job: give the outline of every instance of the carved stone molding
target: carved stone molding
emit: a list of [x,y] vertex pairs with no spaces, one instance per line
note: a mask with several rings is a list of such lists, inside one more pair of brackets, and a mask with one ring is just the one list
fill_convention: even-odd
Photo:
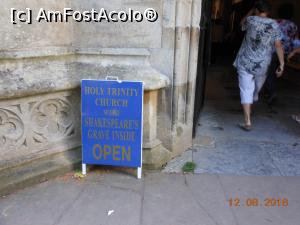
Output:
[[24,124],[20,117],[14,112],[10,110],[3,108],[0,107],[0,150],[9,151],[7,150],[13,149],[17,146],[21,145],[24,141]]
[[56,146],[78,142],[79,142],[80,130],[80,102],[78,92],[74,90],[30,97],[8,101],[0,101],[0,155],[6,154],[6,156],[19,154],[16,152],[22,152],[22,154],[37,152],[44,149],[50,150]]
[[36,103],[32,109],[31,114],[32,137],[36,143],[45,143],[49,142],[58,141],[67,137],[71,137],[75,134],[74,119],[74,114],[71,106],[69,102],[65,100],[57,98],[58,99],[51,99],[45,100],[41,102]]

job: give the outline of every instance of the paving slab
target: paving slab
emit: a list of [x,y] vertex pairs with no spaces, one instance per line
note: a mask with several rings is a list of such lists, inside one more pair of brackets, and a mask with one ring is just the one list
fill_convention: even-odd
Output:
[[[142,197],[140,193],[128,188],[124,188],[123,185],[118,186],[102,185],[99,183],[93,182],[95,183],[86,183],[83,191],[73,203],[70,207],[54,224],[65,225],[69,225],[74,224],[78,225],[95,224],[103,225],[124,224],[129,224],[136,225],[140,224],[141,202]],[[134,182],[134,177],[131,182]]]
[[259,144],[250,141],[234,140],[225,140],[221,140],[216,142],[216,149],[195,149],[193,156],[193,160],[197,165],[195,173],[225,174],[246,175],[271,175],[276,176],[282,175],[280,170],[276,166],[267,151],[265,151],[261,148]]
[[235,216],[232,211],[228,204],[228,196],[222,186],[219,179],[219,175],[211,175],[203,174],[201,175],[186,175],[187,183],[192,194],[194,198],[214,221],[217,225],[237,225],[236,221]]
[[28,188],[24,190],[0,199],[0,225],[6,225],[53,225],[72,204],[80,194],[84,188],[84,186],[78,183],[60,180],[60,181],[47,182],[38,185],[33,188]]
[[145,225],[159,224],[170,225],[200,225],[198,224],[207,225],[215,225],[216,223],[212,215],[209,214],[205,208],[196,201],[187,184],[184,175],[178,174],[149,174],[146,176],[145,189],[143,211],[143,219],[142,224]]
[[270,157],[272,160],[274,165],[280,170],[282,175],[287,176],[300,176],[300,143],[288,144],[290,145],[283,144],[262,143],[261,148],[265,151],[269,153]]

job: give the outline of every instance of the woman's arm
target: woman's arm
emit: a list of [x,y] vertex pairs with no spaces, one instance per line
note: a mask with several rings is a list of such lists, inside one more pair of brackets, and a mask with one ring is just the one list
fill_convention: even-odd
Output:
[[276,40],[275,43],[276,52],[279,60],[280,64],[277,70],[276,69],[276,73],[277,77],[278,77],[282,76],[284,69],[284,52],[281,41],[280,40]]

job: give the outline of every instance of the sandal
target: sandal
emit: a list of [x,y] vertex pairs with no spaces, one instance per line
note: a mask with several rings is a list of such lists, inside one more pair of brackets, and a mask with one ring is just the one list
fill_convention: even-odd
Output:
[[252,129],[251,125],[242,124],[238,124],[239,128],[243,130],[248,132],[252,130]]
[[300,115],[292,115],[292,119],[296,121],[296,122],[300,124]]

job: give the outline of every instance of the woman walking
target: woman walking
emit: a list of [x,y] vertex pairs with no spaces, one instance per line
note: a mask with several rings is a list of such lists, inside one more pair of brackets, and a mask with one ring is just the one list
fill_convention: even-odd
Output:
[[235,60],[234,65],[237,69],[239,78],[239,83],[241,102],[244,113],[244,123],[239,126],[246,131],[250,131],[252,127],[251,114],[251,109],[253,102],[258,101],[260,91],[267,77],[267,71],[271,61],[273,48],[275,47],[280,64],[276,72],[279,76],[283,73],[284,67],[284,53],[281,42],[281,38],[282,36],[278,25],[275,20],[268,18],[268,14],[271,8],[270,4],[265,0],[258,0],[255,4],[253,9],[249,11],[245,18],[242,19],[241,24],[242,30],[246,32],[245,37]]

